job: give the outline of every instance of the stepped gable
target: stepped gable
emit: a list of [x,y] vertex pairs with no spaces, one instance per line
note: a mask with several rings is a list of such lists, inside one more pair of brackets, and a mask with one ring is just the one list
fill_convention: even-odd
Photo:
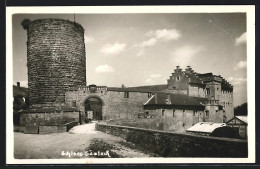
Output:
[[190,79],[190,82],[188,83],[192,84],[196,84],[203,85],[203,83],[200,79],[198,75],[200,75],[198,73],[194,72],[194,70],[190,67],[192,66],[187,66],[187,67],[184,72],[186,76]]

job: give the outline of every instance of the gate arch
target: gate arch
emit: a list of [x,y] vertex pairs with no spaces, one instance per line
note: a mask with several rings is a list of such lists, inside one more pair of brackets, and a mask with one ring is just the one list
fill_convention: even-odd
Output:
[[87,115],[89,113],[93,115],[92,118],[93,116],[92,120],[102,120],[103,118],[104,108],[105,104],[103,100],[100,96],[95,95],[91,95],[91,96],[86,97],[82,103],[83,108],[84,106],[85,118],[85,122],[88,122],[88,118],[89,119]]

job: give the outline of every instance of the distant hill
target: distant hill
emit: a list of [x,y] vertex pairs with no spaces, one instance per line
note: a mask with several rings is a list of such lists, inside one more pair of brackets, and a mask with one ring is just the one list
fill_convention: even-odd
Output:
[[234,114],[235,116],[242,115],[248,115],[248,107],[247,103],[244,103],[234,108]]

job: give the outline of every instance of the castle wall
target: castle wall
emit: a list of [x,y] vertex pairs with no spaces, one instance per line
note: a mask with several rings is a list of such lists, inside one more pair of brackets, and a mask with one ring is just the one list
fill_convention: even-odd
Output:
[[226,117],[226,121],[227,121],[233,118],[234,116],[234,111],[233,96],[233,92],[229,92],[229,91],[222,90],[220,95],[220,99],[219,101],[220,105],[224,106],[223,107],[223,110],[226,112],[224,113],[227,118]]
[[219,110],[218,105],[207,105],[205,108],[206,111],[208,111],[208,117],[207,121],[210,122],[219,123],[223,123],[223,110]]
[[45,126],[54,125],[58,125],[67,123],[72,122],[74,121],[79,122],[79,112],[42,112],[38,113],[36,112],[34,113],[24,113],[20,115],[20,125],[29,126],[38,126],[43,125],[41,126],[47,125]]
[[129,98],[125,98],[125,92],[109,91],[99,89],[94,93],[90,93],[90,91],[83,90],[66,92],[65,98],[65,102],[67,105],[71,105],[73,101],[76,101],[76,106],[82,110],[80,111],[85,111],[84,108],[84,102],[85,102],[87,98],[93,97],[97,97],[102,100],[103,105],[102,106],[102,112],[103,120],[116,119],[123,119],[138,118],[138,113],[143,113],[143,108],[142,110],[143,105],[148,99],[148,93],[133,92],[129,92]]
[[248,157],[248,143],[246,140],[225,138],[221,138],[206,136],[201,136],[191,135],[183,133],[176,133],[154,130],[143,129],[134,127],[120,126],[111,125],[103,124],[98,124],[97,129],[102,132],[117,136],[122,138],[129,142],[132,142],[137,145],[150,152],[155,153],[163,157],[219,157]]
[[[205,116],[204,111],[200,111],[186,110],[185,111],[177,109],[167,109],[157,109],[155,110],[146,110],[146,112],[148,111],[149,113],[154,115],[154,118],[153,123],[157,123],[158,126],[161,125],[163,126],[159,129],[161,130],[175,132],[185,132],[185,130],[189,128],[196,123],[205,121]],[[162,110],[164,110],[164,114],[163,116]]]
[[198,97],[202,97],[205,98],[206,97],[205,94],[205,90],[202,88],[198,88]]

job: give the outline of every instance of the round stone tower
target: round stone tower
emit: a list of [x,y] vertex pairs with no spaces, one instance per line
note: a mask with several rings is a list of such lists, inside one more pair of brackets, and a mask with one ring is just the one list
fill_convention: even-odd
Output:
[[68,20],[56,19],[43,19],[31,21],[26,19],[22,23],[23,28],[27,30],[27,56],[28,78],[28,92],[30,105],[37,104],[41,104],[64,103],[65,99],[65,93],[70,87],[86,86],[86,61],[84,37],[84,28],[79,24]]

